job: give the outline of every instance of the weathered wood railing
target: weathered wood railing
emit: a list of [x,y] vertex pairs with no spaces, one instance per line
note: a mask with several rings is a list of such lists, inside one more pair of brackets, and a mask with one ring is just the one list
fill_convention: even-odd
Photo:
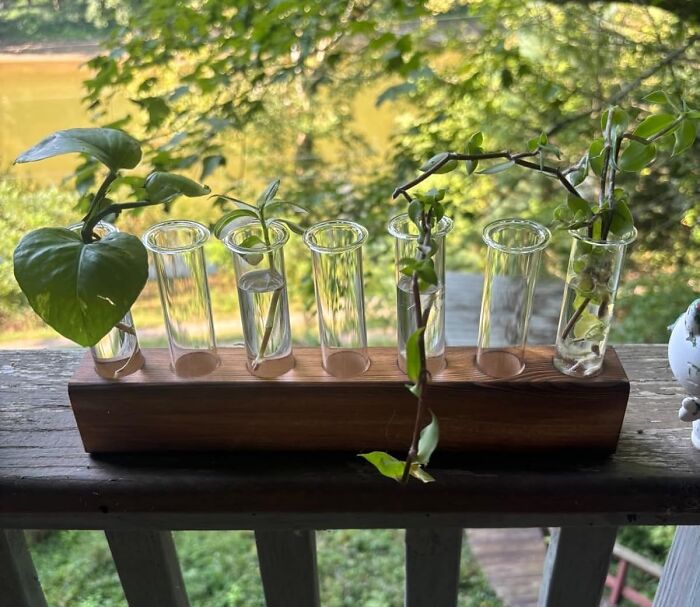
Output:
[[[668,371],[663,346],[626,346],[618,350],[632,382],[632,393],[617,454],[607,459],[436,456],[430,470],[439,481],[429,485],[414,483],[405,488],[380,477],[352,455],[212,454],[91,457],[84,453],[67,400],[66,384],[81,354],[73,351],[0,351],[0,530],[0,602],[11,607],[34,607],[46,605],[21,529],[104,529],[130,607],[179,606],[189,605],[170,529],[254,529],[267,607],[312,607],[319,604],[314,530],[329,528],[406,528],[406,605],[410,607],[444,607],[456,605],[463,527],[558,526],[549,548],[540,597],[541,607],[594,607],[599,604],[618,525],[681,524],[655,599],[656,607],[697,607],[700,603],[700,513],[700,454],[690,447],[689,428],[677,420],[676,412],[681,392]],[[525,410],[514,423],[528,423]]]

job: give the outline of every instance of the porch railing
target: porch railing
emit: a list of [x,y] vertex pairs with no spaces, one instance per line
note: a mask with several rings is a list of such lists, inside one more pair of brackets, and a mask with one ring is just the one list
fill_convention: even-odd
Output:
[[700,484],[700,454],[690,447],[689,428],[676,419],[681,391],[668,372],[663,346],[624,346],[618,350],[632,382],[632,393],[617,454],[606,459],[436,456],[430,468],[438,482],[404,487],[382,478],[351,455],[227,454],[88,456],[83,451],[67,399],[66,384],[81,354],[74,351],[0,351],[0,530],[0,603],[13,607],[46,606],[22,529],[104,529],[129,607],[184,606],[189,604],[170,529],[255,529],[261,575],[267,607],[312,607],[319,604],[314,530],[332,528],[406,528],[406,606],[413,607],[456,606],[463,527],[556,527],[548,551],[539,602],[542,607],[598,607],[619,525],[680,524],[654,603],[658,607],[698,607],[700,601]]

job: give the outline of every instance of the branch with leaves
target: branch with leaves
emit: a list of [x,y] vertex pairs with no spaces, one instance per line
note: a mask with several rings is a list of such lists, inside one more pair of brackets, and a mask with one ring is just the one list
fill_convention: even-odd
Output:
[[[622,238],[633,229],[633,218],[628,205],[629,195],[616,185],[618,174],[639,172],[653,163],[657,154],[657,145],[673,139],[672,155],[679,155],[688,149],[695,141],[700,112],[688,108],[684,101],[675,99],[663,91],[657,91],[644,98],[649,103],[663,106],[664,111],[651,114],[630,131],[630,114],[617,107],[610,107],[601,118],[602,136],[591,143],[587,151],[575,164],[565,167],[558,164],[562,152],[543,134],[528,141],[526,150],[517,153],[509,150],[484,151],[482,132],[471,135],[465,152],[442,152],[432,157],[420,168],[421,174],[394,190],[393,199],[402,196],[408,203],[408,213],[419,232],[416,257],[401,260],[401,272],[412,277],[412,292],[415,304],[417,329],[407,341],[407,374],[412,383],[407,387],[418,399],[415,425],[407,457],[403,462],[384,452],[361,454],[385,476],[404,482],[412,475],[425,481],[433,479],[423,469],[428,463],[439,437],[438,419],[431,413],[431,421],[420,431],[420,425],[426,417],[425,397],[429,387],[429,374],[426,367],[424,334],[429,318],[430,306],[421,312],[421,292],[428,285],[436,285],[437,279],[431,257],[436,250],[431,232],[444,213],[444,190],[432,189],[426,193],[411,194],[411,190],[433,175],[449,173],[464,163],[467,174],[493,175],[517,166],[543,174],[558,181],[566,191],[567,200],[554,211],[555,226],[571,230],[585,229],[591,238],[605,242],[613,236]],[[563,339],[573,330],[591,299],[584,294],[563,333]],[[597,201],[588,201],[578,189],[589,177],[591,172],[598,187]],[[596,287],[591,278],[598,269],[586,266],[586,261],[578,270],[593,291]],[[502,160],[478,171],[479,164],[492,160]],[[601,300],[600,309],[607,314],[607,304]]]
[[121,177],[121,171],[135,168],[141,160],[141,147],[138,141],[119,130],[108,128],[80,128],[60,131],[52,134],[18,157],[14,163],[26,163],[71,153],[83,154],[99,162],[108,169],[108,173],[90,201],[79,235],[67,228],[49,227],[32,231],[23,237],[14,252],[14,271],[17,282],[34,310],[44,321],[62,335],[82,346],[93,346],[124,318],[145,286],[148,274],[147,251],[136,236],[118,232],[100,238],[93,232],[99,222],[108,218],[113,219],[125,210],[169,203],[179,196],[198,197],[209,193],[210,189],[182,176],[163,172],[152,172],[145,179],[129,177],[141,199],[131,202],[115,202],[109,196]]
[[[239,244],[245,248],[267,250],[267,255],[269,270],[274,271],[274,261],[272,253],[268,251],[272,245],[269,233],[269,226],[272,221],[284,224],[293,232],[302,236],[305,230],[298,223],[279,216],[286,213],[308,214],[309,210],[298,204],[287,201],[276,199],[280,184],[280,179],[274,179],[265,189],[254,204],[223,194],[213,195],[219,202],[226,201],[235,204],[238,208],[224,214],[217,222],[214,227],[214,234],[220,238],[224,235],[225,228],[233,222],[240,220],[257,223],[261,229],[262,238],[254,234],[249,236]],[[266,318],[264,333],[252,366],[254,370],[263,362],[274,327],[274,322],[281,293],[279,289],[274,291]],[[252,265],[257,265],[262,262],[264,254],[252,253],[247,255],[246,260]]]

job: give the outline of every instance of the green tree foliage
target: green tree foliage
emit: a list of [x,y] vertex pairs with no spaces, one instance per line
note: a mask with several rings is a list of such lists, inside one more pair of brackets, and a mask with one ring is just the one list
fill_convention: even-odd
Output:
[[16,44],[30,42],[41,43],[58,41],[63,42],[99,38],[118,23],[128,22],[128,15],[137,0],[0,0],[0,47],[3,43]]
[[[644,96],[660,88],[685,97],[692,107],[700,106],[698,22],[683,3],[665,2],[664,6],[678,14],[638,3],[612,3],[433,0],[429,2],[376,0],[318,2],[218,0],[173,4],[167,0],[148,0],[135,7],[128,24],[114,31],[103,54],[90,62],[96,73],[87,84],[87,100],[99,120],[113,95],[128,93],[133,111],[116,124],[139,123],[151,145],[146,154],[156,169],[189,169],[199,179],[214,172],[246,178],[235,186],[246,195],[261,185],[257,176],[276,173],[285,180],[288,199],[302,201],[316,216],[347,215],[360,219],[375,233],[380,233],[387,218],[397,210],[388,202],[393,185],[410,177],[423,162],[440,150],[468,150],[470,133],[483,129],[494,147],[522,149],[543,130],[562,151],[562,161],[574,163],[582,141],[590,141],[600,126],[591,119],[611,104],[649,108]],[[697,179],[700,149],[696,144],[682,160],[667,155],[657,160],[652,174],[631,187],[631,205],[640,234],[630,266],[662,271],[694,265],[699,241]],[[548,222],[563,198],[558,185],[545,177],[506,172],[485,181],[457,172],[435,178],[436,184],[464,194],[454,200],[455,231],[451,238],[450,263],[478,270],[481,226],[486,219],[515,213]],[[353,102],[371,86],[377,88],[376,105],[393,110],[391,153],[377,153],[354,127]],[[559,273],[568,244],[560,238],[548,268]],[[235,171],[225,163],[233,156],[246,158],[248,169]]]

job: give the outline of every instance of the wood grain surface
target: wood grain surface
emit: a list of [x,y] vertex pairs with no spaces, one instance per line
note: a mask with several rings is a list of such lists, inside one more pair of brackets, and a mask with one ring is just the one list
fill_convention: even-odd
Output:
[[415,481],[405,487],[378,475],[368,464],[351,453],[284,453],[132,454],[92,457],[84,451],[68,399],[67,384],[83,356],[81,351],[0,351],[0,528],[103,528],[215,529],[409,527],[479,527],[650,524],[700,524],[700,454],[690,445],[690,425],[678,421],[677,412],[683,392],[668,370],[665,346],[640,345],[619,347],[617,352],[631,381],[631,393],[616,454],[609,457],[587,457],[580,454],[538,456],[435,454],[429,469],[437,481],[426,486]]
[[[408,378],[397,368],[395,348],[370,348],[371,368],[363,375],[347,380],[338,380],[323,371],[318,348],[297,348],[295,368],[275,380],[253,377],[246,369],[243,349],[220,349],[222,364],[214,373],[196,380],[184,380],[172,374],[168,352],[164,349],[143,350],[147,362],[144,370],[119,381],[104,380],[94,372],[91,357],[87,354],[68,386],[70,398],[86,451],[93,452],[245,450],[331,450],[335,451],[400,450],[410,443],[417,403],[405,387]],[[551,363],[553,348],[538,347],[528,350],[525,372],[511,379],[493,379],[479,372],[474,363],[475,348],[449,348],[447,368],[435,376],[427,392],[428,405],[441,422],[440,445],[444,451],[509,452],[568,450],[611,452],[615,449],[629,393],[629,382],[612,348],[608,351],[603,373],[593,379],[573,379],[555,370]]]

